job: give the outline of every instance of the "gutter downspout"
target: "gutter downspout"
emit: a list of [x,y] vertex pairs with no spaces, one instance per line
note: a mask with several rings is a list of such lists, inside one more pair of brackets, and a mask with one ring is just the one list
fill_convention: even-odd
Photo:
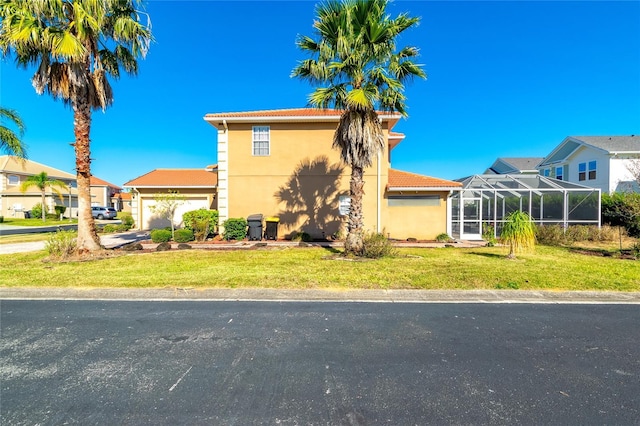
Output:
[[377,159],[377,218],[376,225],[377,233],[381,233],[381,196],[382,198],[381,189],[381,169],[380,160],[381,154],[378,150]]

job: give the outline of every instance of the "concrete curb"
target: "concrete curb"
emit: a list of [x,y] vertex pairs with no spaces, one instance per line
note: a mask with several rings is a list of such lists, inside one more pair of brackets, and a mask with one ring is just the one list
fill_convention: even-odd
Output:
[[427,290],[310,290],[252,289],[205,289],[183,288],[131,289],[103,288],[30,288],[24,287],[14,288],[0,287],[0,300],[110,300],[133,301],[260,301],[283,302],[363,302],[386,303],[435,303],[524,304],[640,304],[640,292],[565,292],[547,291],[493,290],[451,291]]

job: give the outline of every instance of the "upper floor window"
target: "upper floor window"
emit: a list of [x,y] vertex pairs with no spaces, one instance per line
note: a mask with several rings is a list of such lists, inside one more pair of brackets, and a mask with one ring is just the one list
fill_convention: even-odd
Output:
[[16,175],[8,175],[8,185],[18,185],[20,182],[20,180],[18,176]]
[[254,156],[268,156],[270,153],[270,126],[253,126],[253,130],[252,151]]
[[579,181],[583,181],[586,180],[586,163],[579,163],[578,168],[579,174],[578,172],[578,177]]
[[595,180],[596,178],[596,168],[597,164],[596,161],[590,161],[588,164],[588,179],[591,180]]
[[563,180],[563,167],[561,166],[555,168],[555,178],[559,180]]
[[543,170],[543,176],[548,177],[550,176],[550,169],[548,168],[544,169]]

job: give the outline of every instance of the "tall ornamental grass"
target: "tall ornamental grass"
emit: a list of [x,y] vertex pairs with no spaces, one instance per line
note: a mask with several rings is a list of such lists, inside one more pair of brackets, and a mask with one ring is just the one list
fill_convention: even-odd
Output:
[[501,239],[502,243],[509,246],[510,250],[507,258],[512,259],[516,259],[516,254],[532,249],[535,245],[535,227],[528,214],[519,210],[517,210],[507,215],[501,234]]

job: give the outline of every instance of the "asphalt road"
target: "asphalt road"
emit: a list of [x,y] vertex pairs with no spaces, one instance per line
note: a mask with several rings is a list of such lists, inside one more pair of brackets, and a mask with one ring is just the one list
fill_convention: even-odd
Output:
[[640,424],[640,305],[447,304],[272,302],[214,302],[38,301],[4,300],[0,302],[1,337],[0,342],[0,413],[3,425],[62,424],[145,424],[284,425],[537,424]]

